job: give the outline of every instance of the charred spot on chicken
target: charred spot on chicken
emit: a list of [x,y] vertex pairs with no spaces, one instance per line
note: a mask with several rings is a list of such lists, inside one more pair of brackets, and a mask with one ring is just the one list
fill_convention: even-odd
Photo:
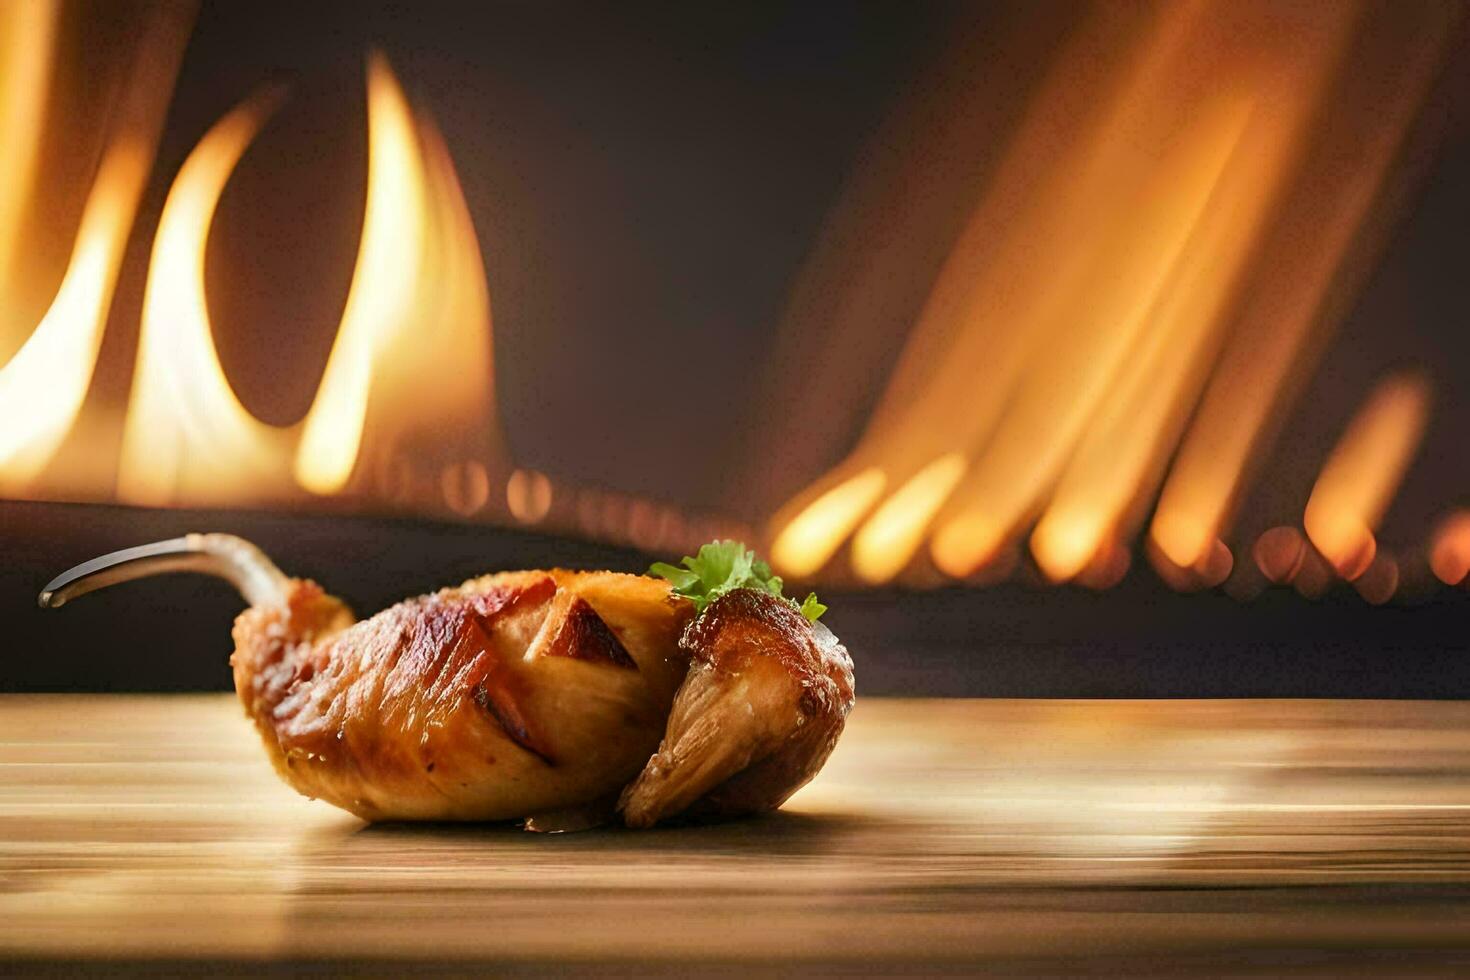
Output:
[[95,588],[167,571],[199,571],[231,580],[250,605],[234,622],[232,666],[236,690],[278,773],[293,788],[370,820],[523,820],[529,829],[571,831],[620,817],[631,827],[648,827],[675,817],[722,817],[777,808],[820,769],[837,741],[854,698],[851,658],[819,618],[826,609],[812,595],[799,604],[783,596],[781,580],[741,544],[715,541],[679,566],[654,565],[649,576],[556,570],[495,573],[399,603],[363,621],[313,582],[285,576],[254,546],[231,535],[201,534],[106,555],[59,575],[40,596],[42,605],[55,606]]

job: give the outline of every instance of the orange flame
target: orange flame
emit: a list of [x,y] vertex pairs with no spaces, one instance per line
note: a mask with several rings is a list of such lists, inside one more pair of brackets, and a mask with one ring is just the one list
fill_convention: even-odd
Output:
[[365,426],[374,361],[413,314],[413,304],[427,232],[424,225],[428,204],[423,160],[417,151],[417,136],[408,101],[381,56],[372,58],[368,71],[369,157],[367,200],[361,244],[342,323],[296,454],[295,473],[300,484],[318,495],[337,492],[345,486],[355,465]]
[[235,398],[214,346],[205,293],[205,249],[214,212],[231,173],[278,100],[272,95],[251,100],[224,117],[207,133],[182,165],[166,200],[155,237],[145,295],[137,363],[124,432],[117,496],[127,503],[166,505],[181,497],[197,502],[256,501],[269,489],[279,489],[284,479],[288,433],[260,422]]
[[109,146],[86,204],[66,273],[50,309],[30,337],[0,373],[0,417],[6,421],[0,429],[0,484],[23,487],[44,469],[75,422],[91,381],[114,287],[134,212],[148,173],[151,149],[129,134]]
[[[1317,178],[1287,203],[1263,249],[1268,260],[1249,291],[1231,337],[1187,431],[1163,489],[1150,530],[1151,546],[1176,567],[1189,567],[1205,559],[1228,530],[1241,491],[1285,406],[1332,326],[1331,311],[1323,312],[1331,293],[1344,287],[1339,278],[1388,177],[1390,168],[1443,53],[1449,19],[1448,9],[1423,8],[1404,21],[1423,33],[1408,41],[1389,38],[1370,50],[1382,79],[1359,63],[1350,69],[1356,77],[1373,78],[1371,100],[1320,137],[1309,150],[1308,164],[1316,167]],[[1365,104],[1368,99],[1358,90],[1355,101]]]
[[[482,259],[448,151],[431,125],[416,118],[385,59],[375,55],[368,64],[369,154],[367,202],[359,254],[340,330],[315,400],[300,426],[278,428],[261,422],[234,396],[213,344],[204,285],[205,249],[213,216],[226,182],[273,107],[276,96],[270,93],[236,108],[206,134],[180,170],[161,215],[150,267],[136,375],[124,436],[118,496],[145,504],[247,502],[293,495],[296,482],[317,494],[339,494],[362,465],[366,450],[376,455],[377,490],[389,500],[420,496],[425,486],[453,513],[470,516],[491,502],[491,476],[485,464],[499,465],[490,400],[490,311]],[[415,471],[408,454],[437,461],[433,474]],[[458,433],[457,439],[425,438],[422,431],[438,427]]]
[[0,4],[0,133],[4,134],[6,149],[0,156],[0,305],[0,347],[10,350],[10,335],[19,325],[6,300],[9,294],[8,283],[15,272],[13,267],[25,203],[32,190],[50,81],[56,26],[61,5],[53,0],[29,0],[25,2]]
[[[447,150],[433,128],[415,122],[409,103],[384,58],[375,54],[368,67],[369,153],[367,200],[361,243],[340,329],[316,397],[306,417],[293,468],[299,484],[317,495],[341,492],[358,466],[366,429],[375,421],[381,430],[374,446],[386,456],[416,434],[413,425],[452,431],[457,421],[476,433],[486,429],[490,413],[490,307],[479,248]],[[466,458],[448,460],[447,466],[465,465]],[[474,509],[491,499],[487,491]],[[375,386],[380,396],[373,412]]]
[[1157,182],[1134,206],[1127,220],[1118,227],[1106,259],[1060,316],[1073,327],[1026,381],[986,453],[956,492],[952,515],[940,522],[931,551],[937,566],[953,576],[963,576],[988,561],[1017,530],[1058,475],[1125,358],[1136,355],[1137,341],[1174,265],[1195,228],[1243,132],[1247,116],[1241,105],[1228,103],[1205,115],[1197,130],[1177,141],[1155,175]]
[[822,568],[881,494],[887,482],[887,475],[878,467],[870,467],[854,475],[826,492],[786,523],[773,542],[770,551],[773,563],[786,573],[800,577],[809,576]]
[[1329,457],[1313,489],[1305,511],[1304,524],[1309,539],[1341,576],[1351,581],[1364,573],[1373,563],[1376,550],[1375,529],[1388,506],[1418,446],[1428,415],[1429,385],[1422,377],[1399,375],[1381,382],[1355,416]]

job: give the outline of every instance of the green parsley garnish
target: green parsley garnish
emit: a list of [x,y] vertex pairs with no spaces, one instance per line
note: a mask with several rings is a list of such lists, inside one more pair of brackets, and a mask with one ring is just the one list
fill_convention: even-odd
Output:
[[672,583],[674,593],[691,599],[695,603],[696,615],[702,613],[709,603],[733,589],[748,588],[768,593],[789,603],[811,622],[816,622],[828,609],[812,592],[800,603],[783,595],[781,577],[774,575],[766,562],[760,560],[740,542],[721,540],[702,545],[697,556],[682,558],[683,568],[662,562],[654,563],[649,570],[650,575],[664,578]]

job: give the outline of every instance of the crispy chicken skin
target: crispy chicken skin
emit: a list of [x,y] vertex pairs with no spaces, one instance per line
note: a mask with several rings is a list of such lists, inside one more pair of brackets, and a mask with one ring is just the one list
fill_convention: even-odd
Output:
[[355,625],[347,608],[310,581],[288,580],[285,603],[254,606],[237,617],[232,662],[237,690],[281,777],[303,794],[325,800],[368,820],[499,820],[525,817],[611,798],[640,771],[657,745],[675,692],[688,667],[676,639],[692,613],[687,602],[673,600],[665,583],[638,576],[554,571],[497,574],[403,602]]
[[730,816],[777,808],[820,770],[836,744],[854,700],[853,668],[847,651],[824,625],[811,623],[788,603],[765,592],[739,588],[716,599],[684,630],[679,646],[692,658],[688,674],[675,699],[661,747],[635,782],[625,790],[620,805],[629,827],[649,827],[669,816],[686,812],[691,816]]

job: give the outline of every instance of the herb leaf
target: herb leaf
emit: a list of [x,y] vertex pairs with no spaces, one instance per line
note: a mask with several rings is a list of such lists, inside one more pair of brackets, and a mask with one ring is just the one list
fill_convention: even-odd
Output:
[[730,591],[740,588],[748,588],[768,593],[789,603],[811,622],[816,622],[827,609],[812,593],[800,604],[784,596],[782,578],[773,574],[767,563],[756,558],[754,553],[742,543],[731,540],[720,540],[703,545],[696,556],[683,558],[680,567],[661,562],[651,565],[648,574],[671,581],[674,593],[689,598],[694,602],[697,614],[701,614],[711,601]]

